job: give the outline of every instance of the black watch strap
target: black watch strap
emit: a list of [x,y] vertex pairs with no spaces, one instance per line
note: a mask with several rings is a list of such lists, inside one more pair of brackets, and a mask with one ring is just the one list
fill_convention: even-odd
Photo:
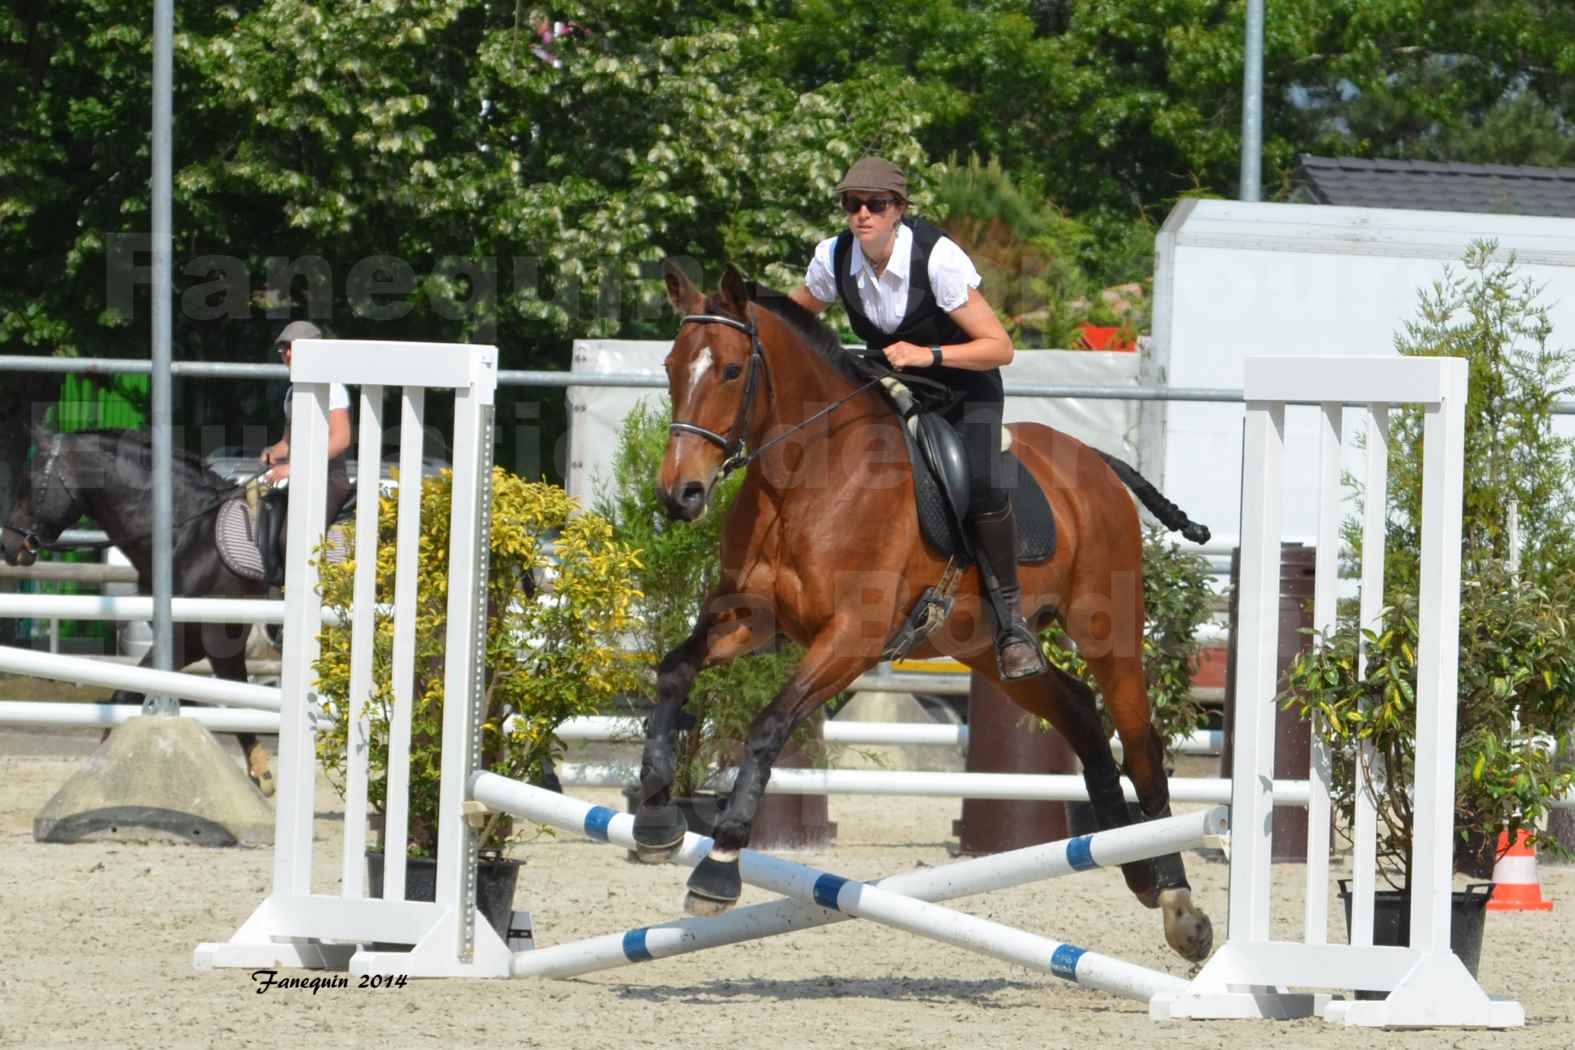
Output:
[[932,354],[932,367],[942,365],[942,348],[938,345],[931,345],[929,348]]

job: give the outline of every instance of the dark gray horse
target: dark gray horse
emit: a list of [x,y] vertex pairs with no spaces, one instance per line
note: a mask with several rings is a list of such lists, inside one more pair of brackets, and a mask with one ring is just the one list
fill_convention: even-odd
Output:
[[[8,565],[33,565],[39,549],[54,542],[64,530],[85,516],[94,520],[131,561],[139,574],[138,593],[149,594],[152,556],[152,453],[149,432],[130,430],[92,430],[61,435],[41,434],[11,513],[0,530],[0,554]],[[224,501],[241,497],[244,490],[212,473],[197,457],[177,450],[173,458],[173,593],[178,596],[263,596],[265,584],[236,575],[222,562],[214,538],[214,519]],[[236,681],[246,681],[245,649],[249,624],[175,624],[173,666],[181,668],[207,657],[216,677]],[[274,792],[267,752],[252,734],[237,734],[250,777],[266,795]],[[116,702],[142,702],[141,694],[120,690],[113,695]],[[151,663],[151,651],[141,664]]]

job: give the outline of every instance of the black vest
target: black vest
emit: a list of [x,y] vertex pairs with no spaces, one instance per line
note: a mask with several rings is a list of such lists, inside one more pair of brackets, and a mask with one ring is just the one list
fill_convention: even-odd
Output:
[[[944,235],[942,230],[922,219],[903,218],[912,233],[909,272],[909,297],[905,314],[894,333],[885,333],[864,313],[857,288],[847,268],[854,234],[848,229],[839,234],[834,247],[833,266],[837,289],[853,330],[871,349],[881,349],[894,342],[905,341],[924,347],[970,342],[971,338],[936,302],[930,282],[928,264],[932,248]],[[983,384],[990,387],[998,399],[1003,388],[999,368],[983,372],[942,366],[906,370],[914,374],[951,386],[971,390]]]

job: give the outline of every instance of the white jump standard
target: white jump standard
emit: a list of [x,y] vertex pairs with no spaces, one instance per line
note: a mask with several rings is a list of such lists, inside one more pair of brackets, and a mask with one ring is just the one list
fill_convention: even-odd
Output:
[[[1239,622],[1241,656],[1235,719],[1229,936],[1184,994],[1156,996],[1149,1009],[1158,1018],[1296,1017],[1318,1013],[1335,1023],[1396,1027],[1441,1026],[1511,1027],[1525,1024],[1520,1004],[1490,999],[1450,949],[1463,468],[1468,367],[1460,358],[1254,358],[1247,360]],[[1318,550],[1331,570],[1338,544],[1339,452],[1347,404],[1364,406],[1369,462],[1364,494],[1367,523],[1361,600],[1364,629],[1375,627],[1383,593],[1381,524],[1386,505],[1387,414],[1390,405],[1419,404],[1424,410],[1419,619],[1410,947],[1373,945],[1374,830],[1369,784],[1358,785],[1351,945],[1326,943],[1328,787],[1328,756],[1314,750],[1303,942],[1271,940],[1272,809],[1279,800],[1271,784],[1275,752],[1276,638],[1286,404],[1319,404],[1323,458]],[[1319,572],[1314,620],[1324,627],[1333,622],[1334,572]],[[1384,1000],[1351,1002],[1287,988],[1388,990]]]
[[[500,976],[507,973],[511,951],[475,909],[476,845],[461,812],[468,775],[475,768],[489,536],[493,405],[497,378],[496,348],[438,344],[307,340],[296,342],[290,377],[294,385],[291,439],[294,465],[288,523],[290,536],[306,535],[325,516],[329,385],[338,381],[361,387],[355,593],[351,625],[352,652],[342,874],[337,895],[311,891],[316,759],[311,719],[322,605],[309,544],[291,543],[287,551],[285,633],[282,667],[276,841],[272,892],[228,942],[199,945],[193,961],[197,968],[293,966],[429,976]],[[365,853],[368,806],[367,698],[371,692],[378,512],[385,384],[400,390],[401,475],[420,478],[425,396],[429,389],[454,393],[453,482],[450,533],[444,723],[435,903],[405,901],[406,815],[400,788],[409,769],[409,704],[396,699],[393,718],[405,727],[390,737],[384,899],[365,896]],[[414,649],[413,604],[395,605],[394,632],[395,675]],[[418,527],[420,485],[401,485],[400,529]],[[419,545],[401,542],[396,552],[396,585],[415,576]],[[378,941],[416,945],[410,952],[372,953],[360,947]]]

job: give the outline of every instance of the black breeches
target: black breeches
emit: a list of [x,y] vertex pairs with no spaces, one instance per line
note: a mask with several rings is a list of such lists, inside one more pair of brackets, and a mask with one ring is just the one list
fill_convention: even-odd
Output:
[[963,400],[947,411],[945,417],[956,429],[966,450],[970,475],[970,517],[983,513],[992,513],[1005,508],[1010,500],[1005,458],[1001,453],[1001,431],[1003,415],[1003,399],[999,390],[982,381],[965,392]]
[[[352,489],[348,476],[345,458],[341,456],[329,461],[326,488],[326,509],[324,529],[332,524],[349,499]],[[284,506],[288,501],[288,490],[286,490],[284,500],[281,504],[280,513],[281,528],[285,519]]]
[[331,525],[345,505],[351,493],[351,484],[348,478],[345,458],[341,456],[330,460],[327,481],[325,529]]

